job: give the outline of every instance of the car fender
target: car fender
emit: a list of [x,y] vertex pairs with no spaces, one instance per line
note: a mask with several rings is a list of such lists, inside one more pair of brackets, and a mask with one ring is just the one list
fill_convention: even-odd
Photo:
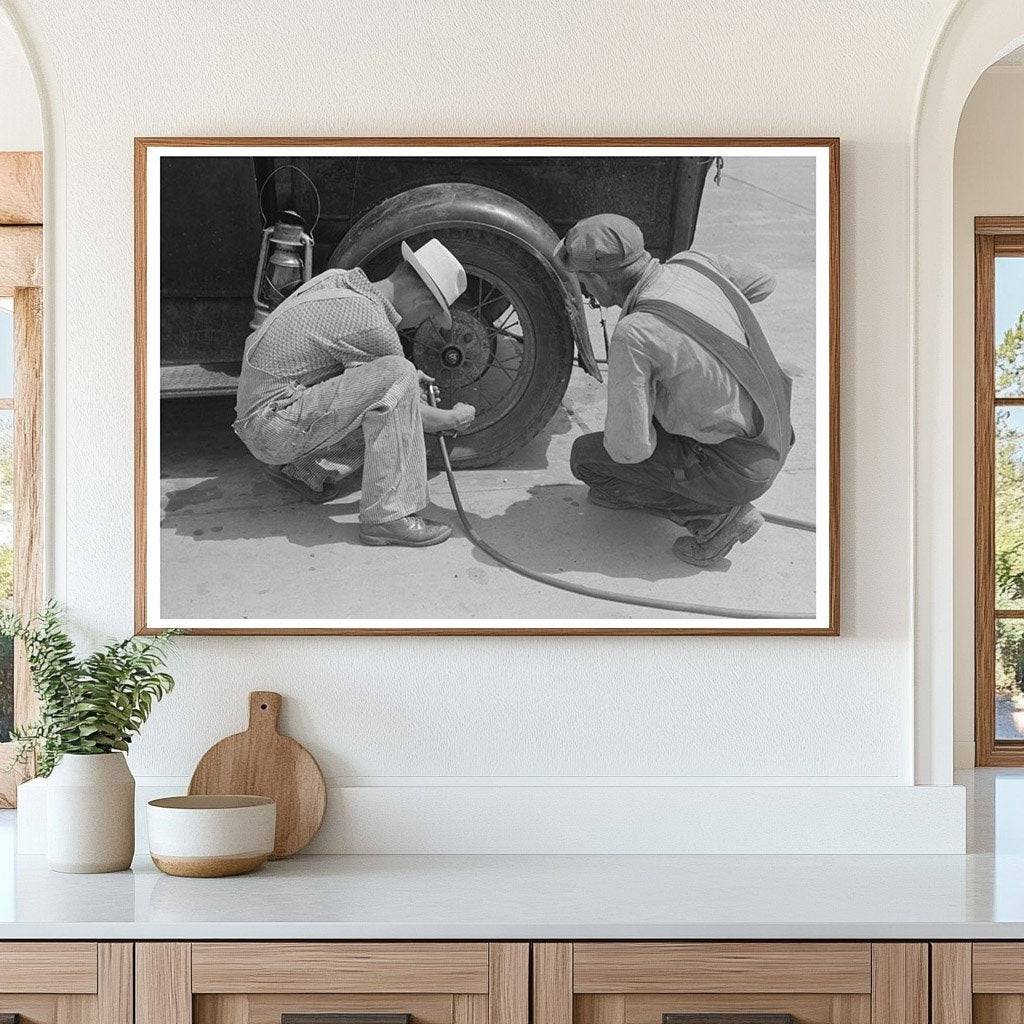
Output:
[[593,351],[584,311],[583,299],[577,279],[552,259],[559,239],[547,222],[527,206],[510,196],[491,188],[469,183],[437,183],[415,187],[384,200],[365,213],[347,232],[331,256],[328,267],[350,269],[368,262],[381,252],[412,234],[448,227],[483,227],[508,237],[533,254],[543,265],[559,288],[571,326],[580,365],[598,380],[603,379]]

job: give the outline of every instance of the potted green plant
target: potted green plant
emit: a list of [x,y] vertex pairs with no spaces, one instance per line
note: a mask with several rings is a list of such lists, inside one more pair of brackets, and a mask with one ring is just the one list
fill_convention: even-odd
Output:
[[12,732],[20,762],[35,757],[36,774],[47,777],[47,858],[51,870],[84,874],[128,869],[134,854],[134,779],[123,756],[133,736],[149,717],[154,703],[172,690],[175,681],[163,670],[170,632],[147,638],[133,637],[109,644],[80,659],[55,604],[51,603],[37,616],[24,622],[11,612],[0,614],[0,633],[23,642],[40,710],[37,722]]

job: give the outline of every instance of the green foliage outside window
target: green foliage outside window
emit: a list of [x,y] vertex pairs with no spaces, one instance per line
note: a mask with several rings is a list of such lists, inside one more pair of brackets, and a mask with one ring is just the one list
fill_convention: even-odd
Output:
[[13,640],[9,637],[0,636],[0,743],[7,742],[13,729],[14,717],[13,696],[14,692],[13,683]]
[[13,551],[10,545],[1,545],[0,550],[0,606],[7,605],[13,596]]
[[[996,608],[1024,607],[1024,429],[1020,426],[1024,419],[1007,408],[996,409],[995,436],[996,440],[995,463],[995,568]],[[996,350],[995,377],[996,395],[1021,394],[1021,386],[1024,381],[1024,313],[1020,314],[1015,325],[1006,331]],[[1024,629],[1009,621],[997,623],[997,686],[1000,690],[1024,693]]]

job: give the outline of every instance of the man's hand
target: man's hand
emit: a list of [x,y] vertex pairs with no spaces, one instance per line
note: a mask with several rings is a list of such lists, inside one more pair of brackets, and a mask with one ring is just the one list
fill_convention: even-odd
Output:
[[473,406],[463,403],[458,403],[448,411],[451,419],[451,425],[448,429],[458,432],[466,430],[474,422],[476,411]]
[[417,368],[418,380],[421,386],[424,386],[435,383],[435,378],[428,375],[423,371]]
[[457,403],[452,409],[444,409],[424,404],[421,409],[421,415],[424,432],[430,434],[456,434],[465,430],[473,423],[476,413],[475,407],[462,403]]

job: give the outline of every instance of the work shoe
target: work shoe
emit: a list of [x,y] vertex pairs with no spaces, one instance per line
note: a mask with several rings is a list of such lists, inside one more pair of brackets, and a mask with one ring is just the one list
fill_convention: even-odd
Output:
[[298,494],[306,501],[319,504],[329,502],[338,497],[346,484],[346,477],[335,474],[330,474],[325,481],[323,487],[318,490],[289,475],[283,466],[266,465],[265,469],[268,475],[276,481],[285,485]]
[[425,519],[417,515],[410,515],[400,519],[384,523],[360,523],[359,534],[361,543],[372,546],[384,546],[389,545],[415,547],[425,547],[441,543],[449,538],[452,532],[451,527]]
[[725,557],[737,542],[744,543],[753,537],[764,524],[763,516],[748,503],[733,508],[714,520],[710,526],[694,535],[680,537],[673,543],[673,552],[678,559],[698,567],[708,567]]

